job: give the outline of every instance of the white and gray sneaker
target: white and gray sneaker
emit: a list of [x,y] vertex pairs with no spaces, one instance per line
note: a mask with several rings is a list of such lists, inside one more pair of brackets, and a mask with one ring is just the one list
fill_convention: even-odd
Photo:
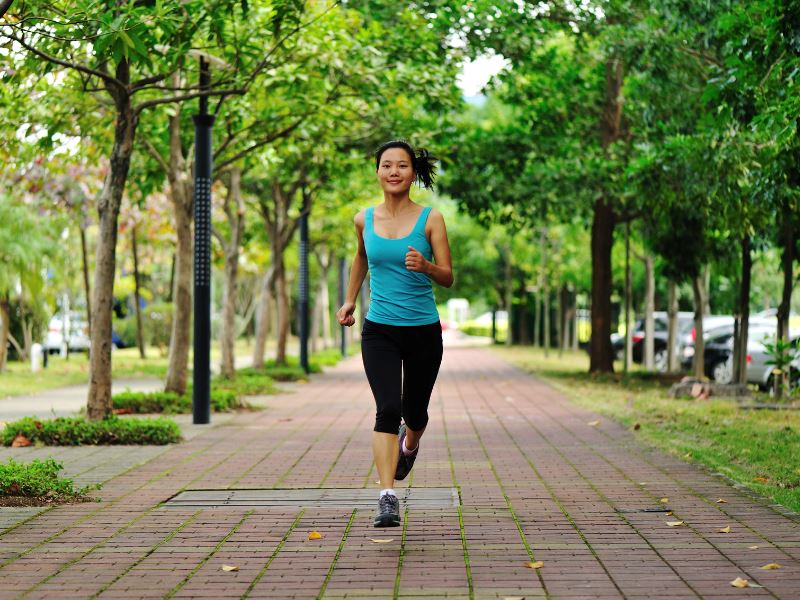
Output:
[[379,528],[400,526],[401,522],[399,507],[399,499],[393,494],[386,493],[380,496],[379,501],[379,507],[373,523],[374,527]]

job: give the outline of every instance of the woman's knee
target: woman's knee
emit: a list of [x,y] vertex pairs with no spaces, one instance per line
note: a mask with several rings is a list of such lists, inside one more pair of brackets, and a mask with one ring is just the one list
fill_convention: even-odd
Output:
[[397,433],[400,426],[401,414],[399,407],[389,406],[384,406],[377,410],[374,431],[385,433]]

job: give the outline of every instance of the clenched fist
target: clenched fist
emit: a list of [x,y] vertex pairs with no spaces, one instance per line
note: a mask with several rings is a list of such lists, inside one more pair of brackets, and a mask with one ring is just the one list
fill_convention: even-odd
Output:
[[356,304],[352,302],[347,302],[336,312],[337,319],[340,325],[345,326],[351,326],[355,324],[355,319],[353,316]]
[[405,257],[405,263],[407,270],[428,274],[428,268],[430,263],[426,260],[422,254],[411,246],[408,246],[409,250]]

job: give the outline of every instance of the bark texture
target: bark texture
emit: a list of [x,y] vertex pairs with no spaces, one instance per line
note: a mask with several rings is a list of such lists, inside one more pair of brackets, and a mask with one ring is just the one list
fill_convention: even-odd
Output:
[[[783,212],[782,234],[783,250],[781,257],[781,262],[783,278],[783,286],[781,298],[777,313],[778,338],[787,341],[789,333],[789,318],[793,285],[793,269],[795,257],[795,249],[796,239],[793,218],[788,205]],[[776,398],[781,399],[788,383],[788,373],[782,373],[779,377],[775,377],[773,381],[773,388]]]
[[[111,93],[115,100],[116,116],[113,145],[109,163],[109,170],[97,203],[99,222],[93,295],[92,300],[92,324],[90,354],[90,378],[87,405],[87,417],[92,420],[104,418],[111,413],[111,359],[113,287],[116,269],[116,248],[119,211],[131,160],[137,120],[128,94],[116,89]],[[127,63],[123,61],[118,64],[116,79],[125,82],[129,82],[129,72]]]
[[5,372],[7,360],[7,350],[10,328],[10,304],[8,295],[0,296],[0,372]]
[[693,365],[693,374],[698,379],[703,379],[705,375],[704,364],[704,348],[703,325],[704,309],[706,305],[705,278],[702,273],[692,279],[694,307],[695,307],[694,318],[695,335]]
[[271,316],[270,308],[273,304],[274,286],[274,267],[271,265],[263,279],[256,322],[256,334],[254,344],[252,363],[254,368],[260,368],[264,364],[266,341],[270,330]]
[[735,362],[733,383],[746,384],[747,374],[747,351],[749,327],[749,308],[752,264],[751,241],[750,236],[745,236],[741,243],[741,279],[739,303],[739,320],[735,342],[738,351],[734,353]]
[[133,260],[134,262],[134,294],[137,332],[136,333],[138,349],[142,359],[146,359],[145,344],[143,330],[141,310],[140,289],[140,279],[138,259],[137,234],[137,228],[135,223],[131,231]]
[[678,334],[678,301],[677,286],[674,280],[670,279],[668,282],[668,328],[667,351],[667,371],[671,373],[678,370],[677,340]]
[[654,260],[650,255],[644,258],[646,278],[645,305],[645,322],[644,353],[644,364],[646,369],[651,370],[655,368],[654,359],[655,335],[653,314],[655,310],[655,290],[654,267]]
[[227,240],[218,235],[224,251],[225,290],[223,301],[221,341],[221,374],[226,378],[235,378],[235,340],[237,331],[236,326],[236,302],[238,283],[238,265],[245,221],[245,213],[241,190],[241,170],[233,167],[230,172],[230,182],[228,192],[224,204],[224,209],[231,234]]

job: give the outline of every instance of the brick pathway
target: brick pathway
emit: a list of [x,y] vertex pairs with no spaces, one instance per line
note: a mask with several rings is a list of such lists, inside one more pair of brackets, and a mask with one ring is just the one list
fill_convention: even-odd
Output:
[[[597,427],[586,424],[599,418],[570,404],[555,391],[482,349],[448,349],[431,407],[431,422],[408,486],[458,488],[460,508],[405,507],[404,528],[377,531],[371,527],[372,510],[343,507],[216,508],[165,507],[160,504],[183,489],[258,488],[377,488],[370,450],[372,399],[357,356],[290,394],[271,397],[265,412],[240,414],[176,446],[164,449],[85,449],[87,465],[104,457],[120,468],[100,470],[111,478],[101,490],[102,502],[63,506],[0,523],[0,598],[88,597],[331,598],[538,598],[726,598],[749,597],[797,598],[800,587],[800,521],[702,470],[641,446],[630,433],[604,418]],[[728,582],[743,577],[759,588],[735,589]],[[4,450],[25,459],[44,450]],[[639,510],[663,508],[662,496],[673,515]],[[544,561],[539,571],[524,567],[529,561]],[[780,563],[780,570],[761,570],[762,564]],[[685,526],[667,527],[667,520],[685,520]],[[307,540],[314,529],[325,536],[320,540]],[[222,564],[237,566],[239,571],[223,572]],[[728,535],[716,530],[731,525]],[[393,539],[382,545],[370,540]]]

